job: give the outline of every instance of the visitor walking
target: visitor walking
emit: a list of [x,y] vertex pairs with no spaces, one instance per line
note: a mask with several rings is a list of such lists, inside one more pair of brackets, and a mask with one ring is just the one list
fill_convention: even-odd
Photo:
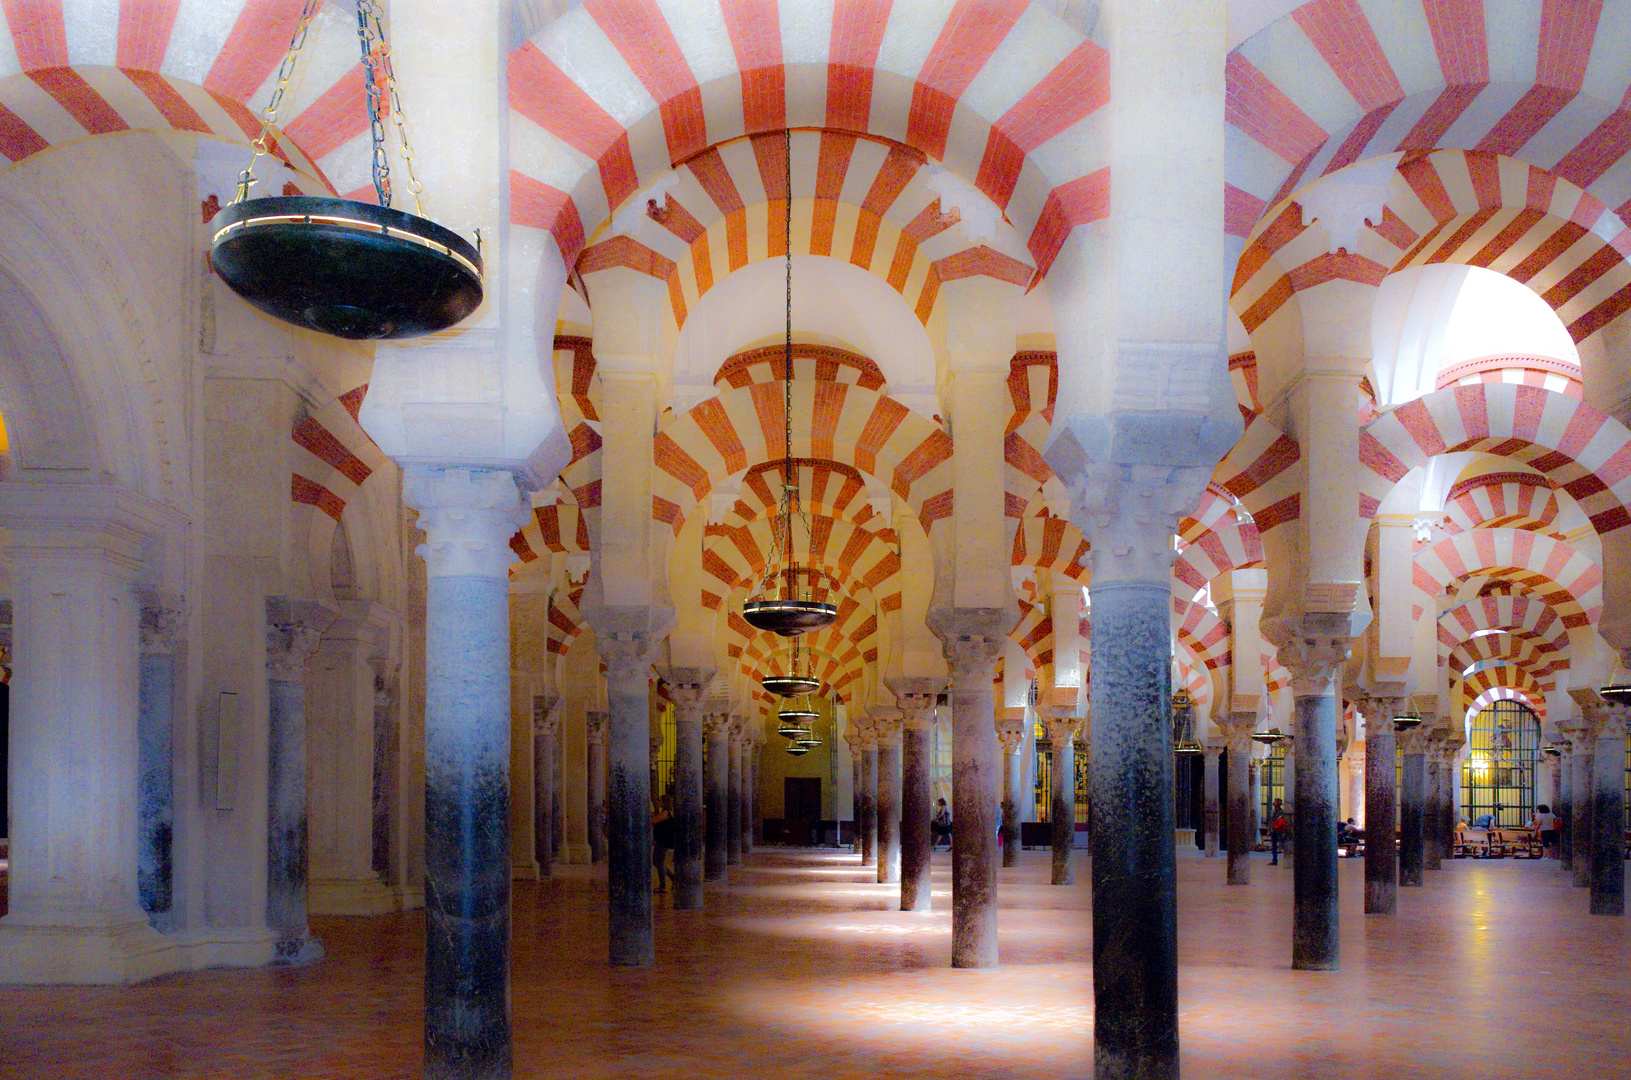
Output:
[[1276,798],[1273,803],[1270,821],[1271,865],[1278,865],[1280,851],[1289,836],[1290,823],[1284,809],[1282,799]]
[[937,803],[937,811],[931,823],[932,836],[931,851],[935,850],[942,836],[946,841],[949,850],[951,846],[952,818],[945,799],[941,798]]
[[1549,804],[1539,804],[1530,827],[1537,831],[1543,850],[1544,858],[1556,858],[1556,850],[1559,834],[1559,817],[1552,813]]
[[656,893],[664,893],[668,882],[674,879],[674,873],[668,866],[669,853],[675,848],[676,821],[672,811],[672,799],[668,794],[660,798],[659,809],[652,819],[652,831],[653,841],[652,862],[657,874]]

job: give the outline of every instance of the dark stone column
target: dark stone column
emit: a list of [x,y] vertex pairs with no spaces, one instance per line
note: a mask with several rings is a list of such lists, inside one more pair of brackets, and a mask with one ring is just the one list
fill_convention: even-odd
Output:
[[174,926],[173,839],[174,820],[173,745],[176,637],[184,619],[178,602],[149,593],[142,596],[140,635],[140,665],[138,701],[138,807],[139,825],[137,887],[139,904],[156,930],[167,931]]
[[1593,915],[1620,916],[1624,914],[1625,876],[1624,844],[1626,720],[1631,708],[1617,706],[1604,708],[1590,720],[1595,742],[1594,762],[1596,769],[1592,806],[1593,835],[1590,908]]
[[558,862],[563,860],[565,844],[565,816],[563,808],[563,760],[557,735],[551,754],[551,763],[552,777],[550,806],[551,812],[551,823],[550,840],[553,859]]
[[509,787],[511,682],[508,566],[514,556],[508,542],[527,515],[513,477],[504,471],[408,466],[403,499],[419,512],[418,524],[428,539],[419,549],[427,564],[425,722],[425,1077],[429,1080],[506,1080],[511,1075]]
[[1365,756],[1365,914],[1392,914],[1396,912],[1398,877],[1395,828],[1397,814],[1396,751],[1394,720],[1401,699],[1388,697],[1372,699],[1367,705]]
[[1075,832],[1075,736],[1081,725],[1081,718],[1067,715],[1049,715],[1046,722],[1051,748],[1050,793],[1049,816],[1052,863],[1050,883],[1054,885],[1074,885],[1073,857]]
[[1001,715],[995,722],[995,729],[1000,749],[1000,767],[1002,776],[1001,803],[1001,834],[1002,846],[1001,865],[1005,867],[1017,866],[1020,843],[1020,829],[1018,808],[1021,782],[1020,762],[1018,753],[1024,741],[1024,708],[1014,710],[1020,714],[1017,718]]
[[605,742],[609,718],[605,711],[586,711],[588,830],[588,839],[592,863],[599,863],[606,855],[606,771]]
[[931,790],[931,734],[934,712],[935,694],[931,691],[914,693],[901,690],[899,695],[904,713],[901,764],[901,831],[900,852],[901,910],[906,911],[928,911],[932,908],[930,865],[931,823],[934,813]]
[[[741,766],[742,776],[740,813],[740,849],[743,859],[752,852],[753,846],[755,796],[757,780],[757,761],[760,745],[753,733],[745,731],[741,744]],[[756,719],[750,723],[760,723]]]
[[1575,803],[1574,860],[1574,886],[1584,888],[1590,887],[1594,863],[1597,834],[1595,827],[1596,783],[1595,743],[1588,730],[1581,729],[1571,736],[1576,740],[1575,765],[1575,790],[1578,794]]
[[598,648],[606,664],[609,712],[607,817],[608,825],[609,954],[612,966],[650,966],[654,961],[649,693],[651,643],[643,635],[602,633],[597,629]]
[[729,714],[722,712],[715,712],[705,715],[703,728],[707,746],[706,775],[704,787],[706,839],[704,850],[704,881],[718,881],[727,879],[728,852],[727,837],[729,816],[727,806],[729,786]]
[[994,687],[995,667],[1007,627],[996,626],[1010,617],[999,610],[994,617],[982,612],[955,612],[952,631],[941,638],[950,670],[953,717],[952,760],[953,810],[953,868],[952,966],[961,968],[994,967],[998,961],[995,819],[999,777],[998,772]]
[[1423,870],[1441,871],[1444,851],[1444,838],[1442,834],[1443,817],[1442,808],[1446,800],[1445,791],[1447,780],[1443,746],[1439,734],[1435,734],[1429,741],[1424,758]]
[[901,847],[901,722],[898,717],[878,714],[883,710],[876,710],[873,715],[877,733],[877,879],[879,883],[896,883],[900,881]]
[[1304,615],[1292,638],[1280,648],[1280,660],[1292,672],[1296,722],[1296,775],[1292,825],[1295,854],[1293,869],[1293,968],[1301,970],[1336,970],[1340,965],[1340,953],[1336,834],[1339,811],[1336,733],[1339,699],[1334,691],[1333,678],[1348,654],[1347,616]]
[[861,857],[862,864],[865,865],[864,845],[864,764],[863,731],[857,718],[851,717],[844,738],[850,750],[852,764],[851,773],[851,791],[853,834],[852,851]]
[[556,797],[555,764],[558,751],[558,735],[560,719],[559,694],[550,694],[534,698],[533,707],[534,740],[533,747],[533,819],[534,857],[538,865],[539,878],[550,878],[555,854],[554,835]]
[[[1169,642],[1170,587],[1164,575],[1159,581],[1107,581],[1096,556],[1092,586],[1092,719],[1090,723],[1092,827],[1091,852],[1096,1076],[1100,1079],[1178,1077],[1178,1057],[1175,852]],[[1113,538],[1094,535],[1094,552]]]
[[1226,730],[1228,771],[1228,799],[1227,884],[1233,886],[1249,885],[1251,880],[1251,854],[1256,839],[1254,826],[1255,815],[1252,803],[1253,791],[1251,757],[1253,743],[1250,736],[1255,727],[1255,713],[1238,713],[1233,716]]
[[[310,933],[307,920],[308,832],[306,702],[306,673],[324,631],[335,621],[337,613],[315,602],[284,597],[266,597],[269,721],[267,925],[279,936],[275,944],[275,962],[301,964],[322,958],[321,943]],[[505,694],[508,690],[507,652]]]
[[1223,743],[1213,742],[1206,745],[1203,778],[1204,806],[1204,853],[1207,858],[1218,857],[1220,843],[1219,831],[1220,817],[1220,758],[1224,748]]
[[858,732],[862,748],[860,786],[861,818],[860,822],[862,865],[875,865],[877,854],[877,740],[875,728],[868,724],[863,735]]
[[[1405,887],[1419,887],[1423,884],[1425,773],[1424,755],[1426,736],[1421,726],[1404,733],[1402,740],[1403,757],[1400,782],[1399,885]],[[1428,722],[1424,717],[1423,726]]]
[[733,866],[741,863],[742,811],[742,763],[743,721],[739,718],[733,718],[728,738],[728,765],[725,814],[727,831],[725,848],[727,863]]
[[1573,846],[1572,839],[1573,827],[1574,775],[1573,746],[1566,738],[1561,745],[1557,771],[1558,781],[1556,786],[1557,794],[1554,811],[1560,818],[1559,853],[1560,870],[1573,872]]
[[703,714],[708,688],[714,674],[712,670],[670,667],[661,672],[676,707],[676,747],[673,773],[674,803],[673,811],[676,827],[674,906],[675,910],[702,910],[704,906],[704,805],[702,775]]

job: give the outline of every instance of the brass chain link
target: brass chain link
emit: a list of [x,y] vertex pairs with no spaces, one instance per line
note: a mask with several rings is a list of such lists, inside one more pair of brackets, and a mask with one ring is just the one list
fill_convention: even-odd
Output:
[[[389,114],[396,129],[403,164],[408,176],[408,189],[414,200],[416,215],[424,216],[422,200],[423,185],[416,179],[414,158],[387,37],[374,0],[358,0],[358,32],[365,74],[373,153],[372,167],[375,187],[381,206],[390,206],[393,193],[389,174],[390,169],[385,150],[384,112]],[[385,92],[389,94],[389,103],[383,100]]]
[[324,0],[306,0],[286,54],[280,66],[273,92],[266,107],[261,112],[262,126],[259,134],[253,143],[253,153],[248,166],[240,175],[236,194],[232,202],[237,203],[247,199],[250,187],[257,182],[253,170],[260,157],[269,154],[271,136],[283,98],[295,69],[299,53],[305,42],[310,24]]

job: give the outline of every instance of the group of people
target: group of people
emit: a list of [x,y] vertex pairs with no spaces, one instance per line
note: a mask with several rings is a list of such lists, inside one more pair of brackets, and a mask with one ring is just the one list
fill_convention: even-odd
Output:
[[[1547,804],[1539,804],[1528,827],[1539,836],[1545,858],[1557,858],[1561,820]],[[1290,838],[1290,818],[1284,807],[1282,799],[1275,798],[1270,816],[1269,835],[1271,855],[1270,865],[1278,865],[1280,852]],[[1359,842],[1363,837],[1363,832],[1351,817],[1338,824],[1337,841],[1339,848],[1347,848],[1351,855],[1357,855]],[[1488,813],[1477,817],[1471,822],[1472,827],[1487,830],[1495,827],[1496,814]],[[1461,825],[1465,828],[1468,824],[1463,818]]]

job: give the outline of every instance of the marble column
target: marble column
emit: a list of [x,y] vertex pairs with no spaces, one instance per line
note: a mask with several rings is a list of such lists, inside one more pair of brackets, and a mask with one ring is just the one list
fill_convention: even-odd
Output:
[[1595,737],[1595,772],[1592,802],[1593,839],[1592,850],[1590,908],[1592,915],[1619,916],[1624,915],[1625,877],[1624,841],[1626,725],[1631,706],[1602,707],[1591,719],[1591,730]]
[[1206,745],[1203,777],[1204,811],[1204,855],[1208,858],[1218,857],[1220,843],[1219,831],[1220,821],[1220,758],[1225,747],[1222,742],[1210,742]]
[[1366,914],[1394,914],[1397,906],[1398,871],[1395,826],[1397,814],[1396,753],[1394,719],[1400,705],[1400,698],[1382,697],[1369,700],[1366,711],[1365,774],[1366,833],[1364,910]]
[[649,966],[654,962],[651,805],[650,690],[651,653],[655,644],[643,633],[602,634],[597,629],[597,645],[607,668],[609,717],[607,818],[608,826],[609,949],[612,966]]
[[901,825],[900,858],[901,910],[906,911],[929,911],[932,907],[930,862],[931,824],[934,813],[931,785],[932,728],[936,695],[931,691],[903,692],[897,694],[903,711],[901,753]]
[[0,921],[0,984],[118,983],[139,981],[181,966],[138,902],[141,673],[139,667],[141,604],[131,585],[144,570],[146,543],[180,524],[179,514],[113,484],[0,483],[0,518],[10,582],[13,621],[9,748],[9,914]]
[[1000,710],[1002,714],[1018,711],[1019,717],[998,715],[994,728],[999,745],[1002,781],[1001,800],[1001,865],[1005,867],[1017,866],[1020,846],[1020,827],[1018,809],[1022,783],[1021,762],[1019,752],[1024,742],[1024,708]]
[[1403,755],[1400,782],[1399,871],[1398,884],[1404,887],[1420,887],[1423,881],[1424,847],[1425,757],[1427,733],[1423,730],[1428,721],[1425,717],[1423,724],[1405,732],[1400,740]]
[[561,713],[560,695],[552,693],[533,697],[532,721],[534,730],[533,751],[533,823],[534,853],[540,878],[550,878],[555,855],[554,835],[556,798],[555,765],[559,751],[558,740]]
[[427,540],[418,550],[427,565],[425,712],[425,1076],[431,1080],[507,1078],[511,1075],[510,956],[509,774],[510,752],[509,539],[529,517],[515,479],[506,471],[409,465],[404,472],[404,501],[419,512],[418,523]]
[[322,945],[309,931],[307,914],[309,861],[308,826],[306,679],[310,662],[324,632],[335,620],[336,612],[315,602],[285,597],[266,597],[268,701],[268,799],[267,926],[276,934],[275,962],[302,964],[322,958]]
[[1051,747],[1050,792],[1049,816],[1051,847],[1051,885],[1074,885],[1073,855],[1075,843],[1075,737],[1081,725],[1081,718],[1066,713],[1061,715],[1049,715],[1045,722]]
[[729,731],[731,718],[728,712],[711,710],[704,715],[703,732],[706,749],[704,785],[705,842],[704,847],[704,881],[718,881],[727,879],[728,852],[727,837],[729,816],[727,806],[729,783]]
[[586,715],[587,785],[587,831],[592,863],[599,863],[606,855],[606,773],[605,742],[609,718],[605,711],[589,710]]
[[952,852],[953,911],[952,916],[952,966],[962,968],[993,967],[998,963],[996,852],[996,814],[999,783],[994,690],[995,667],[1004,639],[976,626],[971,632],[948,634],[942,641],[951,676],[953,825]]
[[879,708],[873,712],[876,735],[876,824],[877,838],[876,843],[877,879],[878,883],[896,883],[900,882],[902,770],[901,720],[896,709]]
[[1559,842],[1558,849],[1560,870],[1573,872],[1573,846],[1572,842],[1574,790],[1573,786],[1574,772],[1574,748],[1566,738],[1562,743],[1559,756],[1555,759],[1557,763],[1557,780],[1554,788],[1558,792],[1557,805],[1553,809],[1560,819]]
[[1250,885],[1251,852],[1256,842],[1254,805],[1255,777],[1251,755],[1253,744],[1251,737],[1256,721],[1256,712],[1233,713],[1224,728],[1228,758],[1228,823],[1226,883],[1232,886]]
[[1253,849],[1259,841],[1262,829],[1262,812],[1261,761],[1255,757],[1249,757],[1248,762],[1251,825],[1249,833]]
[[864,777],[864,750],[862,744],[862,730],[853,717],[845,734],[845,739],[850,751],[851,761],[851,792],[853,837],[852,842],[852,853],[862,856],[862,864],[865,864],[863,835],[864,831],[863,783]]
[[549,836],[553,861],[562,862],[565,856],[565,816],[563,802],[565,788],[563,774],[563,756],[561,752],[557,724],[557,734],[550,761],[552,780],[550,797],[551,825]]
[[137,793],[139,825],[137,883],[139,904],[154,928],[162,932],[172,929],[174,921],[174,873],[173,850],[175,810],[173,768],[175,685],[176,678],[175,647],[185,614],[177,598],[146,590],[141,593],[138,713],[138,784]]
[[1295,857],[1293,867],[1293,968],[1300,970],[1336,970],[1340,965],[1340,953],[1336,834],[1338,810],[1336,725],[1339,702],[1332,681],[1348,653],[1347,616],[1305,615],[1279,654],[1292,675],[1296,722],[1296,768],[1292,823]]
[[1447,784],[1443,743],[1437,732],[1429,739],[1424,758],[1423,862],[1424,870],[1441,871],[1444,849],[1444,839],[1442,833],[1442,812]]
[[374,655],[370,660],[374,676],[373,713],[373,756],[371,806],[371,867],[400,904],[402,853],[396,829],[399,802],[401,798],[400,739],[396,701],[396,689],[399,679],[397,668],[384,655]]
[[726,861],[730,865],[738,865],[741,861],[742,807],[742,718],[734,717],[729,730],[727,750],[727,775],[725,817],[727,834],[725,840]]
[[676,827],[674,906],[676,910],[703,910],[704,854],[703,727],[707,691],[715,673],[712,669],[671,667],[663,670],[663,678],[675,703],[676,745],[673,773],[674,797],[674,815]]
[[[757,760],[760,744],[753,732],[745,730],[741,744],[741,761],[742,779],[740,801],[740,851],[744,862],[753,849],[755,790],[757,779]],[[746,723],[756,724],[762,721],[753,720]]]
[[877,851],[877,730],[869,724],[863,729],[858,729],[861,749],[861,770],[859,780],[860,802],[860,837],[862,864],[876,866]]
[[1574,840],[1573,880],[1576,887],[1589,888],[1591,884],[1597,836],[1595,829],[1596,775],[1595,742],[1587,726],[1577,721],[1570,731],[1570,738],[1575,743],[1574,810]]

